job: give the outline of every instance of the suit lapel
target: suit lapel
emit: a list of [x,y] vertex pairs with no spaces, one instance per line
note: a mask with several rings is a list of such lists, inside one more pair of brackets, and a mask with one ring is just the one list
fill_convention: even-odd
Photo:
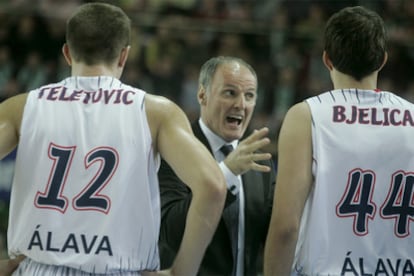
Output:
[[195,136],[196,137],[205,145],[210,152],[214,157],[214,155],[211,148],[209,143],[206,137],[201,129],[200,125],[198,121],[197,119],[197,121],[193,122],[191,126]]

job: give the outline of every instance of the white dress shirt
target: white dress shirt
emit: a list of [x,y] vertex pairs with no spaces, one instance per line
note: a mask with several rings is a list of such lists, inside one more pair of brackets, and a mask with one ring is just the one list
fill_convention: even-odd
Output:
[[235,149],[238,144],[238,140],[235,140],[229,143],[224,140],[209,129],[200,118],[199,122],[201,129],[206,137],[213,152],[214,156],[218,163],[225,177],[228,191],[235,195],[239,192],[239,211],[238,243],[237,266],[237,271],[236,275],[240,276],[244,275],[244,194],[242,182],[242,179],[240,175],[235,175],[227,166],[223,161],[225,158],[224,154],[219,149],[225,144],[231,144]]

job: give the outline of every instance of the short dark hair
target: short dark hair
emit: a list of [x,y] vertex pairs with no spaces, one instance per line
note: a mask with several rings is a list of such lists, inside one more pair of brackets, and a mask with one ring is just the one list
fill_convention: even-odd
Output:
[[129,45],[130,39],[131,23],[129,17],[118,7],[109,4],[96,2],[81,5],[78,9],[69,19],[66,26],[66,41],[71,51],[73,60],[84,62],[88,65],[93,65],[101,63],[109,64],[113,62],[119,54],[123,48]]
[[213,57],[208,60],[202,65],[199,76],[199,85],[202,85],[206,90],[209,88],[212,81],[214,75],[220,65],[224,64],[233,63],[233,62],[238,63],[243,66],[247,68],[253,75],[257,80],[257,75],[255,71],[252,66],[242,59],[237,57],[227,56],[216,56],[218,57]]
[[331,16],[326,25],[324,38],[325,42],[324,49],[337,70],[354,78],[359,81],[373,72],[379,69],[383,63],[386,50],[386,33],[383,20],[376,12],[367,9],[361,6],[349,7],[343,9]]

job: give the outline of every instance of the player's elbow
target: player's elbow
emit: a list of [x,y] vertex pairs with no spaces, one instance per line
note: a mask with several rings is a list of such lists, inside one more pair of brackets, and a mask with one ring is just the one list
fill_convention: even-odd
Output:
[[290,221],[292,222],[288,222],[280,223],[273,232],[274,238],[276,242],[284,247],[296,242],[299,232],[300,224],[294,221]]
[[219,172],[218,174],[210,173],[201,177],[200,185],[197,185],[197,189],[192,190],[193,197],[192,198],[192,204],[199,215],[205,221],[205,225],[210,229],[215,229],[220,218],[223,210],[227,191],[224,176]]
[[289,243],[297,239],[299,233],[300,225],[300,219],[296,218],[292,215],[289,216],[286,212],[280,212],[276,209],[274,209],[274,212],[269,229],[268,238],[272,239],[273,241],[279,244]]
[[224,206],[224,202],[226,197],[227,189],[224,176],[219,169],[215,170],[213,168],[209,170],[205,170],[200,173],[199,177],[201,177],[200,182],[201,185],[197,185],[197,189],[192,189],[193,194],[193,198],[203,198],[203,200],[209,202],[211,207],[213,207],[213,204],[219,207],[222,205]]
[[227,189],[227,188],[224,177],[221,172],[213,174],[209,174],[206,178],[203,186],[205,187],[204,195],[208,194],[208,198],[209,196],[212,201],[222,202],[224,203],[226,197]]
[[283,228],[279,231],[279,239],[280,241],[288,243],[292,241],[292,240],[296,240],[297,237],[299,232],[299,228],[298,225],[290,225],[289,227]]

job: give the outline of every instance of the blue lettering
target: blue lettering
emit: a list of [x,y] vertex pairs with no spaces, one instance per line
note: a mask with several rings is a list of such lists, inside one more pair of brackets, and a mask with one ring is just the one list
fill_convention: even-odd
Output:
[[88,247],[85,235],[82,234],[81,237],[82,242],[84,250],[85,250],[85,253],[89,254],[91,252],[93,245],[94,245],[97,238],[97,236],[95,235],[92,240],[90,244],[89,245]]
[[78,91],[74,90],[71,95],[70,97],[70,101],[76,101],[80,100],[80,97],[82,93],[82,91]]
[[367,108],[360,108],[359,111],[359,123],[362,124],[368,124],[371,122],[367,119],[369,115],[369,109]]
[[109,240],[107,236],[104,236],[101,241],[95,253],[97,256],[100,252],[101,251],[107,251],[109,256],[111,256],[113,255],[110,243],[109,244]]
[[[374,107],[368,108],[358,108],[358,106],[351,106],[348,111],[347,108],[343,106],[333,106],[332,115],[332,119],[334,123],[361,124],[369,124],[379,126],[409,126],[414,127],[414,122],[413,113],[409,110],[392,109],[386,108],[379,109]],[[125,94],[123,100],[124,104],[128,104]]]
[[95,103],[99,102],[101,100],[102,96],[102,92],[100,91],[98,92],[93,92],[92,97],[92,102]]
[[76,240],[75,236],[72,232],[68,237],[61,251],[64,252],[68,249],[72,249],[77,253],[79,253],[79,249]]
[[57,252],[60,250],[57,248],[53,248],[52,245],[52,232],[47,232],[47,242],[46,251],[53,251]]
[[406,126],[407,124],[411,126],[414,126],[414,121],[412,117],[410,112],[407,110],[405,110],[403,118],[403,125]]
[[[28,247],[28,250],[32,250],[36,247],[41,251],[61,252],[65,252],[72,249],[74,253],[79,254],[92,254],[93,251],[95,255],[98,255],[106,252],[109,256],[113,256],[111,244],[109,237],[105,235],[101,237],[94,235],[89,238],[84,234],[69,233],[65,240],[59,235],[60,239],[54,240],[53,237],[53,232],[46,232],[46,247],[44,247],[42,241],[40,231],[39,232],[40,225],[37,225],[30,240]],[[63,242],[63,245],[59,242]]]
[[402,274],[404,275],[402,276],[408,275],[406,276],[412,275],[410,276],[414,275],[414,267],[412,262],[408,259],[407,260],[403,268]]
[[355,267],[352,262],[351,258],[349,256],[351,253],[351,251],[350,251],[346,253],[347,257],[345,259],[341,272],[341,276],[346,274],[347,273],[351,273],[356,276],[360,276],[359,275],[356,270]]
[[357,106],[352,106],[351,108],[352,110],[351,115],[351,119],[346,120],[347,125],[348,124],[352,124],[356,122],[357,118],[357,112],[358,114],[357,110],[358,111],[356,107]]
[[106,104],[108,104],[110,99],[111,99],[115,91],[116,90],[112,90],[110,93],[108,90],[103,90],[104,98],[105,105]]
[[128,100],[128,94],[135,94],[135,92],[131,91],[126,91],[123,95],[122,100],[124,104],[130,104],[134,102],[132,100]]
[[51,89],[48,87],[44,87],[46,88],[42,88],[39,93],[38,95],[38,99],[41,99],[43,96],[45,92],[46,91]]
[[364,268],[364,260],[363,258],[359,258],[359,263],[360,273],[361,271],[360,275],[363,276],[372,276],[372,274],[370,273],[365,273]]
[[400,265],[401,259],[397,259],[395,266],[395,268],[394,268],[390,259],[387,259],[387,263],[392,273],[392,275],[397,276],[398,274],[399,267]]
[[391,109],[390,116],[390,120],[391,124],[397,126],[402,124],[402,122],[396,119],[396,115],[395,115],[396,113],[400,114],[401,112],[401,111],[397,109],[393,109],[392,111]]
[[67,88],[65,87],[64,86],[59,96],[59,100],[62,101],[70,101],[70,96],[66,97],[66,94]]
[[388,113],[389,115],[389,108],[383,108],[384,117],[384,121],[383,125],[386,126],[391,125],[389,124],[389,120],[388,117],[389,119]]
[[88,104],[89,100],[91,97],[91,92],[83,91],[83,92],[85,95],[85,97],[83,101],[84,104]]
[[[341,275],[372,276],[372,275],[379,276],[397,276],[404,275],[402,276],[414,275],[414,267],[413,263],[411,259],[396,259],[394,260],[386,258],[378,258],[375,266],[366,266],[364,262],[365,258],[358,258],[358,268],[356,268],[350,256],[352,252],[347,252],[346,256],[344,260],[341,272]],[[374,270],[374,272],[370,271],[368,270]],[[374,260],[370,260],[371,263]]]
[[46,100],[53,101],[81,101],[85,104],[94,103],[98,103],[102,101],[106,104],[117,104],[121,103],[127,105],[133,103],[133,98],[129,96],[136,94],[136,91],[125,91],[121,89],[106,90],[100,89],[97,91],[93,91],[75,90],[68,92],[67,87],[58,86],[54,87],[45,87],[40,90],[38,95],[38,99],[41,99],[45,97]]
[[379,259],[375,272],[375,275],[379,275],[382,274],[387,276],[389,275],[387,271],[384,263],[382,259]]
[[58,94],[59,91],[57,90],[61,87],[52,87],[49,92],[48,97],[47,95],[47,100],[49,100],[54,101],[58,99],[57,95],[55,94]]
[[383,123],[383,121],[379,120],[377,120],[377,110],[378,109],[374,108],[372,110],[372,124],[375,125],[382,125]]
[[121,101],[121,95],[123,90],[122,89],[118,89],[120,90],[117,90],[116,98],[114,102],[115,104],[119,104]]
[[344,113],[345,111],[345,107],[341,106],[333,106],[333,122],[337,122],[336,123],[345,121],[346,117]]
[[38,230],[37,230],[40,226],[41,225],[37,225],[35,230],[29,243],[28,250],[31,250],[33,246],[38,246],[40,250],[43,250],[43,246],[42,244],[40,235]]

